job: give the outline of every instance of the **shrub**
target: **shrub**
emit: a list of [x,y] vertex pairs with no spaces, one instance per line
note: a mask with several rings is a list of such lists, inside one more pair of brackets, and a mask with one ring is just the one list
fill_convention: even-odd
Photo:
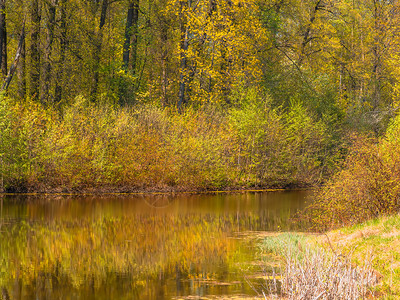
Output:
[[15,103],[5,98],[0,100],[0,128],[1,134],[0,149],[2,184],[2,189],[6,191],[25,191],[33,180],[39,177],[42,171],[42,159],[41,161],[43,141],[48,124],[52,122],[54,115],[49,111],[44,110],[41,106],[31,102],[21,103]]
[[349,225],[387,214],[397,213],[400,208],[400,152],[399,147],[400,119],[398,115],[390,125],[385,136],[377,140],[372,139],[361,136],[353,136],[353,143],[343,169],[339,172],[317,193],[316,200],[306,211],[314,224],[315,229],[328,229],[344,225]]
[[27,102],[22,103],[8,99],[0,100],[1,157],[0,166],[4,189],[11,191],[33,190],[38,191],[61,191],[91,189],[110,189],[118,191],[130,191],[140,189],[213,189],[257,186],[268,187],[298,185],[309,185],[319,181],[326,168],[327,144],[332,141],[322,122],[316,122],[301,105],[294,105],[286,112],[271,108],[268,96],[261,97],[256,91],[247,93],[238,106],[227,110],[219,107],[205,105],[199,108],[188,108],[182,113],[149,105],[126,108],[116,107],[106,103],[94,103],[78,96],[74,102],[57,113],[38,104]]

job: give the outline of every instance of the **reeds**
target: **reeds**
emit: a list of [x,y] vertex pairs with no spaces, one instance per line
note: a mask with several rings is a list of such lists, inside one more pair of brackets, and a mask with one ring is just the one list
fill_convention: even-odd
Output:
[[266,291],[262,292],[265,299],[277,298],[294,299],[311,299],[315,300],[320,299],[362,299],[373,295],[372,287],[379,281],[376,272],[372,269],[371,260],[366,260],[363,266],[356,266],[351,263],[350,257],[333,254],[332,255],[323,250],[311,250],[308,248],[302,251],[294,251],[291,247],[285,255],[285,266],[281,272],[280,276],[273,276],[281,279],[281,284],[272,284],[270,283],[265,286]]

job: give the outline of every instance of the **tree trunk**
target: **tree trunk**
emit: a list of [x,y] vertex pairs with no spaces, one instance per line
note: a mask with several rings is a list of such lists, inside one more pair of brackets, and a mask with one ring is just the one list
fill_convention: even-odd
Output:
[[39,99],[40,70],[40,24],[41,18],[39,10],[39,0],[32,0],[31,9],[31,35],[30,33],[31,45],[30,49],[31,55],[30,90],[30,95],[32,99]]
[[[184,104],[186,104],[185,92],[186,86],[187,77],[186,72],[187,74],[187,52],[189,43],[188,42],[188,33],[189,29],[187,23],[186,16],[184,15],[185,1],[181,1],[180,20],[180,31],[181,35],[180,40],[180,69],[179,90],[177,108],[180,113]],[[187,6],[190,7],[190,1]]]
[[180,113],[182,109],[182,105],[186,104],[185,91],[186,87],[187,75],[186,77],[187,67],[187,53],[186,53],[188,49],[188,29],[186,28],[183,32],[181,36],[182,42],[180,52],[181,50],[180,59],[180,72],[179,89],[178,110]]
[[381,8],[378,0],[374,0],[374,43],[372,48],[373,58],[373,67],[372,71],[373,75],[372,77],[373,87],[373,100],[372,102],[373,110],[375,110],[379,107],[381,100],[381,81],[380,83],[381,77],[381,46],[382,42],[380,36],[382,33],[382,29],[379,23],[379,19],[381,18],[381,12],[382,8]]
[[305,55],[305,51],[306,45],[311,41],[310,36],[311,28],[315,20],[317,13],[322,7],[322,0],[317,0],[316,4],[314,8],[310,17],[309,22],[303,35],[303,38],[302,42],[300,46],[300,50],[299,57],[297,65],[300,67],[302,64]]
[[101,54],[102,47],[103,33],[103,28],[105,24],[108,6],[108,0],[103,0],[102,4],[100,20],[98,33],[96,38],[95,41],[94,64],[94,68],[93,83],[91,94],[91,99],[94,100],[97,94],[99,82],[99,73]]
[[6,15],[5,10],[6,0],[0,0],[0,53],[1,57],[0,61],[1,67],[1,71],[4,79],[7,75],[7,40],[6,19]]
[[125,30],[125,36],[123,56],[123,63],[125,71],[131,70],[132,74],[135,75],[136,73],[137,49],[138,22],[139,12],[139,0],[134,0],[129,3],[129,5]]
[[60,46],[60,56],[58,64],[57,78],[56,82],[55,91],[55,103],[57,104],[61,102],[62,98],[62,94],[63,90],[62,86],[64,82],[64,70],[63,72],[65,62],[66,44],[66,36],[67,32],[66,21],[66,8],[67,0],[61,0],[61,5],[60,10],[61,8],[60,27],[60,36],[59,40]]
[[51,0],[47,2],[48,10],[48,18],[46,27],[47,31],[46,44],[44,51],[44,57],[43,80],[43,91],[41,95],[41,102],[44,103],[49,104],[53,101],[52,97],[50,93],[51,80],[52,76],[52,65],[51,61],[52,49],[54,37],[54,33],[56,13],[56,8],[59,0]]
[[[123,68],[126,74],[129,70],[134,77],[136,74],[137,50],[138,38],[138,28],[139,6],[139,0],[131,0],[129,4],[126,23],[125,32],[125,38],[123,48]],[[127,88],[123,82],[120,87],[120,97],[119,101],[121,105],[128,102],[127,99],[129,97],[127,94]],[[131,97],[135,98],[135,87],[133,87],[133,93]]]
[[130,69],[133,75],[136,75],[137,59],[138,38],[138,32],[139,4],[139,0],[134,0],[133,20],[132,29],[131,46],[130,59],[131,63],[130,65]]
[[132,0],[129,4],[127,15],[126,25],[125,30],[125,38],[123,48],[123,63],[124,71],[127,72],[128,70],[129,64],[129,60],[131,44],[131,38],[133,19],[134,3]]
[[168,39],[168,25],[167,27],[168,22],[165,20],[163,20],[160,32],[160,37],[162,46],[161,59],[161,76],[162,98],[162,106],[165,107],[168,105],[168,97],[167,93],[168,87],[168,68],[167,70],[168,64],[167,65],[168,59],[168,45],[167,47]]
[[26,52],[26,46],[25,39],[23,39],[22,45],[20,58],[19,59],[19,63],[17,68],[18,88],[18,95],[20,99],[25,99],[26,95],[26,58],[25,60]]
[[6,91],[13,77],[15,71],[17,67],[19,60],[21,56],[22,51],[24,47],[25,37],[25,21],[24,21],[17,50],[15,58],[13,63],[11,66],[7,76],[2,87],[2,91]]

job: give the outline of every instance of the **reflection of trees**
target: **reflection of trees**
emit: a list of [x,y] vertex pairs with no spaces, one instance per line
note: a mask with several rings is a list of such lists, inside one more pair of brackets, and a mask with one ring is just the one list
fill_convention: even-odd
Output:
[[101,286],[104,281],[109,279],[109,274],[127,274],[139,284],[143,278],[158,278],[160,273],[169,274],[179,271],[184,277],[191,273],[195,274],[203,270],[214,271],[216,266],[226,265],[228,269],[235,267],[228,254],[235,246],[226,236],[235,229],[235,218],[228,216],[214,217],[210,215],[202,216],[194,214],[192,215],[138,215],[133,218],[105,218],[92,221],[55,221],[12,224],[1,234],[0,254],[4,268],[1,273],[0,280],[4,283],[18,277],[25,284],[32,284],[42,276],[46,278],[61,278],[71,286],[79,287],[82,283],[92,281],[95,287]]
[[[220,277],[240,272],[238,262],[248,260],[249,253],[237,250],[238,245],[230,237],[238,231],[275,230],[279,227],[283,230],[288,228],[287,220],[291,211],[266,210],[261,205],[256,212],[231,209],[231,202],[227,201],[212,202],[212,210],[204,203],[205,211],[191,210],[190,201],[186,208],[172,206],[165,210],[155,210],[147,207],[170,205],[176,198],[166,195],[158,195],[154,197],[138,197],[145,201],[112,202],[114,198],[102,203],[102,210],[96,210],[96,199],[86,198],[82,201],[61,201],[54,206],[51,201],[38,202],[21,206],[14,205],[5,212],[6,218],[14,218],[12,222],[5,222],[0,216],[0,288],[5,285],[11,292],[11,281],[17,282],[18,287],[31,285],[36,291],[47,286],[69,289],[77,286],[84,299],[90,299],[93,290],[98,292],[109,286],[122,284],[124,289],[136,290],[141,296],[148,285],[148,281],[157,282],[158,292],[148,290],[147,294],[155,293],[162,296],[165,292],[165,278],[177,277],[191,279],[210,276],[216,278],[215,270],[219,270]],[[179,279],[174,285],[176,289],[184,289]],[[21,221],[19,215],[27,215],[29,220]],[[70,213],[64,215],[64,208]]]

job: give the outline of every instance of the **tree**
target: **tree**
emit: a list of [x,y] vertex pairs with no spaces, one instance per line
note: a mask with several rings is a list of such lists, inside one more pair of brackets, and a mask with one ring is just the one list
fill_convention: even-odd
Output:
[[4,78],[7,74],[7,40],[6,19],[6,0],[0,0],[0,57],[1,55],[0,64],[0,68]]
[[55,34],[56,16],[56,11],[58,4],[58,0],[51,0],[46,3],[47,5],[46,36],[46,40],[44,50],[44,56],[43,63],[44,61],[43,74],[43,90],[41,96],[41,102],[48,104],[54,103],[54,95],[51,95],[50,87],[52,80],[52,68],[53,70],[52,57],[53,43]]
[[41,64],[40,55],[40,39],[41,17],[39,4],[39,0],[32,0],[30,13],[31,19],[30,44],[30,80],[30,97],[33,99],[39,99],[40,81],[40,62]]
[[94,50],[94,55],[93,60],[94,66],[93,83],[91,93],[91,98],[93,99],[97,96],[99,81],[100,65],[100,61],[102,49],[103,37],[103,30],[106,20],[107,15],[107,11],[109,4],[108,0],[102,0],[100,19],[96,37],[95,36],[94,41],[93,41],[95,45]]
[[136,73],[137,56],[138,40],[138,30],[139,8],[139,0],[133,0],[129,2],[125,31],[125,36],[123,56],[123,66],[126,71],[130,70],[134,76]]
[[[139,0],[131,0],[128,5],[128,8],[126,21],[124,41],[123,48],[123,69],[125,73],[133,77],[136,77],[137,62],[138,36],[139,14]],[[124,83],[123,81],[120,88],[120,94],[119,101],[121,105],[132,101],[133,100],[128,100],[128,96],[135,97],[135,92],[136,87],[133,87],[133,91],[132,95],[128,95],[125,81]]]
[[67,34],[67,19],[66,21],[67,0],[61,0],[60,7],[61,12],[60,13],[60,22],[59,29],[60,27],[59,39],[59,43],[60,47],[59,52],[59,57],[57,69],[57,79],[55,85],[55,92],[54,99],[56,104],[60,103],[62,99],[63,91],[63,87],[62,85],[64,81],[64,70],[66,62]]

